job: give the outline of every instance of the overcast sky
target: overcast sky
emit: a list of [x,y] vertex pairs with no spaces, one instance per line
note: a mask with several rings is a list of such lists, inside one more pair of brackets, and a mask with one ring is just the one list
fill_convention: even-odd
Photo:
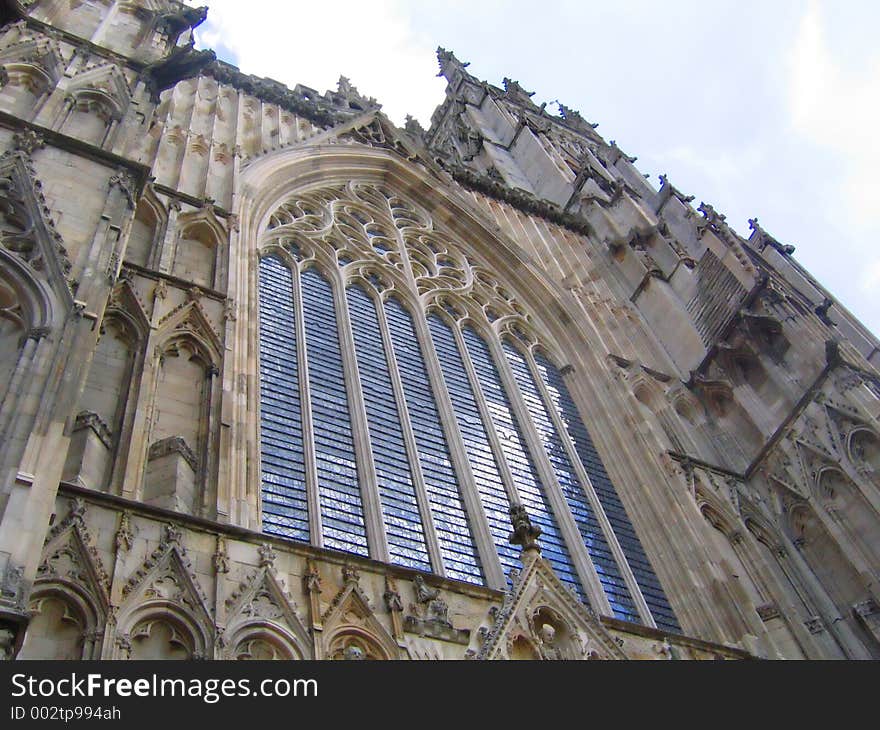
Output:
[[208,0],[208,20],[197,30],[197,42],[247,73],[268,76],[291,86],[301,83],[322,91],[335,87],[340,74],[349,77],[363,95],[375,97],[392,120],[400,125],[409,113],[428,128],[432,111],[443,101],[445,82],[437,77],[436,46],[453,50],[475,76],[499,86],[504,76],[520,81],[538,104],[558,100],[600,125],[597,131],[638,159],[637,165],[658,186],[657,175],[665,172],[676,187],[714,206],[740,234],[749,235],[747,219],[756,216],[765,229],[783,243],[797,246],[795,257],[876,333],[880,333],[880,96],[880,3],[875,0],[714,0],[710,2],[691,0],[541,0],[390,0],[303,2],[264,0]]

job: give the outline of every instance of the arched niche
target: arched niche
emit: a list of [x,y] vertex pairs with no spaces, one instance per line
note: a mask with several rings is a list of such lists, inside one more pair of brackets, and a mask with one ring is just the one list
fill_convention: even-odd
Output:
[[167,214],[162,204],[149,188],[141,198],[138,203],[130,231],[128,242],[125,252],[125,260],[141,266],[151,266],[154,260],[157,241],[167,221]]
[[787,517],[787,526],[794,543],[811,570],[843,616],[847,617],[851,614],[852,606],[865,599],[865,591],[861,579],[857,572],[811,507],[805,503],[797,503],[790,508]]
[[821,471],[817,479],[818,492],[824,508],[837,523],[856,551],[861,552],[868,564],[880,565],[880,538],[875,511],[856,486],[844,472],[835,468],[828,468]]
[[[0,406],[4,415],[11,415],[18,394],[24,393],[23,382],[35,375],[30,364],[39,345],[50,334],[54,300],[20,260],[0,246]],[[15,229],[0,202],[0,233]],[[19,379],[17,390],[9,391],[14,379]],[[0,424],[4,419],[0,415]]]
[[336,633],[328,643],[329,648],[328,657],[333,660],[388,660],[392,658],[378,640],[367,632],[354,628],[350,628]]
[[78,588],[62,583],[42,583],[38,581],[30,599],[31,618],[21,651],[18,659],[76,660],[97,658],[97,631],[104,624],[101,612],[95,605],[90,595]]
[[723,559],[727,563],[726,578],[734,581],[744,596],[748,598],[754,608],[761,606],[768,602],[769,596],[755,568],[751,563],[752,558],[745,546],[743,536],[734,517],[728,515],[719,507],[711,503],[704,490],[700,489],[698,493],[698,502],[701,515],[723,536],[716,539],[715,543]]
[[62,126],[61,132],[96,146],[102,146],[113,121],[120,119],[122,115],[116,101],[102,91],[95,89],[83,89],[74,93],[68,100],[70,111]]
[[180,231],[176,245],[172,271],[173,275],[202,287],[212,289],[220,285],[217,280],[219,257],[221,248],[222,232],[203,217],[188,221],[181,215],[180,222]]
[[84,389],[79,402],[77,419],[74,428],[66,462],[64,478],[94,489],[105,489],[108,485],[114,458],[119,444],[124,416],[129,400],[129,392],[134,362],[138,353],[140,335],[133,322],[120,312],[109,311],[102,322],[98,340],[93,354]]
[[580,653],[578,645],[579,641],[577,635],[568,623],[553,608],[542,606],[534,610],[530,618],[530,624],[535,643],[538,648],[541,658],[551,660],[571,660],[579,658]]
[[212,627],[202,624],[208,618],[203,614],[200,620],[176,603],[161,599],[152,599],[126,610],[121,609],[116,631],[118,651],[117,659],[164,659],[179,660],[207,658],[213,643],[210,637]]
[[214,363],[203,347],[193,336],[174,337],[163,345],[156,376],[156,387],[153,401],[154,415],[144,476],[143,499],[146,503],[186,513],[191,513],[198,508],[204,455],[207,438],[207,416],[210,406],[211,386],[209,373]]
[[128,658],[134,660],[188,660],[194,658],[195,646],[192,635],[178,622],[162,617],[154,617],[148,619],[144,619],[135,626],[130,635],[131,650]]
[[5,71],[7,80],[0,90],[0,102],[4,110],[16,116],[28,119],[32,118],[36,109],[47,93],[54,86],[55,80],[43,66],[37,63],[24,61],[6,63],[3,67]]
[[859,428],[851,432],[847,438],[847,449],[849,457],[853,464],[870,478],[876,481],[880,481],[880,439],[875,432],[868,429]]
[[11,284],[0,278],[0,399],[5,391],[17,363],[20,345],[27,330],[26,313],[23,308],[18,294]]
[[541,656],[540,652],[534,642],[525,636],[521,634],[513,638],[507,650],[508,659],[524,661],[540,660]]
[[262,623],[244,625],[240,628],[228,639],[228,643],[231,648],[228,658],[238,660],[298,660],[304,658],[302,650],[294,639],[274,626]]

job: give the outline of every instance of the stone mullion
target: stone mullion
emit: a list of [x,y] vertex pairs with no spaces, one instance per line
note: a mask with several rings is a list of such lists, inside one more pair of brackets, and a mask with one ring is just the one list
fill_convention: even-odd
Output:
[[146,388],[142,388],[142,395],[136,409],[136,417],[132,432],[131,443],[138,445],[137,458],[128,460],[122,496],[132,499],[143,499],[143,478],[155,424],[157,398],[164,354],[160,352],[161,344],[156,343],[155,338],[151,336],[147,342],[148,352],[152,351],[144,367],[142,384],[147,384]]
[[377,314],[385,355],[406,449],[408,462],[422,522],[425,541],[433,571],[439,575],[445,575],[445,568],[434,524],[432,512],[418,453],[418,448],[411,425],[403,384],[397,364],[397,360],[384,309],[381,299],[376,302]]
[[511,504],[521,504],[521,499],[498,437],[498,433],[496,429],[477,374],[459,326],[455,325],[452,329],[465,371],[482,421],[487,434],[490,447],[501,477],[503,486]]
[[549,416],[562,442],[570,461],[574,468],[581,486],[588,499],[632,598],[643,621],[649,626],[656,628],[656,623],[614,531],[601,502],[596,494],[589,476],[577,453],[573,442],[546,386],[538,370],[531,352],[527,352],[524,358]]
[[130,433],[134,419],[137,396],[139,392],[144,362],[143,340],[137,338],[130,342],[126,382],[124,389],[125,396],[119,404],[119,413],[115,420],[115,440],[112,466],[107,481],[107,488],[110,493],[120,494],[124,475],[124,465],[127,459],[122,456],[126,453],[130,443]]
[[323,538],[313,426],[308,371],[308,355],[306,349],[306,335],[302,291],[298,267],[292,266],[291,274],[294,320],[297,354],[298,382],[300,391],[302,432],[303,436],[304,463],[310,542],[317,547],[323,547]]
[[[199,477],[199,486],[202,491],[200,503],[200,511],[202,516],[212,519],[216,510],[217,497],[216,490],[217,481],[216,472],[219,453],[220,408],[222,384],[219,379],[220,367],[212,364],[207,368],[205,382],[205,392],[203,397],[204,421],[204,454],[200,461],[202,468],[202,472]],[[211,490],[208,485],[215,485],[215,490]]]
[[369,553],[370,557],[385,562],[390,562],[390,558],[378,490],[377,478],[373,458],[363,392],[360,381],[357,359],[344,283],[337,267],[333,277],[333,294],[344,377],[357,469]]
[[4,437],[4,442],[0,449],[0,464],[3,460],[4,452],[8,450],[13,442],[9,437],[12,425],[21,414],[18,404],[25,391],[25,385],[36,370],[33,365],[37,360],[37,354],[40,349],[40,343],[49,333],[48,331],[37,333],[33,330],[24,334],[24,344],[20,351],[17,362],[6,388],[6,392],[0,404],[2,408],[2,421],[0,421],[0,432]]
[[428,376],[443,430],[446,436],[451,462],[458,479],[459,488],[487,585],[492,588],[506,590],[507,582],[481,502],[454,412],[428,326],[424,304],[418,296],[418,289],[402,231],[396,227],[399,249],[410,290],[414,293],[413,324],[416,336],[420,343]]
[[599,613],[611,616],[613,611],[582,539],[577,525],[558,484],[554,470],[527,407],[524,402],[517,383],[498,338],[494,336],[488,339],[488,344],[515,418],[519,423],[527,451],[531,456],[539,477],[576,571],[594,609]]
[[481,502],[449,394],[446,389],[441,367],[428,328],[424,310],[421,305],[414,313],[413,322],[417,338],[422,346],[425,363],[443,429],[446,435],[451,460],[458,479],[461,496],[467,513],[486,581],[490,587],[503,590],[507,583],[489,526],[483,511]]

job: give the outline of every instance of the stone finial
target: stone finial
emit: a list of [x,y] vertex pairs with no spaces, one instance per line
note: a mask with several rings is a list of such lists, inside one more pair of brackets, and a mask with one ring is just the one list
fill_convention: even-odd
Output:
[[448,81],[453,72],[457,70],[462,70],[469,66],[469,62],[462,62],[456,58],[453,52],[438,46],[436,53],[440,69],[438,76],[445,76]]
[[404,129],[415,138],[420,140],[424,138],[425,134],[425,131],[419,121],[410,115],[406,115]]
[[315,562],[310,559],[307,563],[307,568],[303,578],[304,583],[306,590],[310,593],[320,594],[321,590],[321,580],[318,568]]
[[351,564],[345,564],[342,569],[342,575],[344,583],[358,583],[360,579],[359,571]]
[[268,544],[263,544],[259,547],[260,567],[274,567],[276,557],[276,553],[273,547]]
[[397,587],[396,581],[389,576],[386,576],[385,583],[386,589],[383,595],[388,610],[392,612],[401,612],[403,609],[403,603]]
[[182,532],[176,524],[168,522],[164,525],[162,545],[180,545],[182,538]]
[[416,599],[419,603],[427,603],[439,597],[439,590],[435,588],[430,588],[426,583],[424,579],[421,575],[417,575],[414,580]]
[[516,545],[520,545],[523,551],[535,550],[540,551],[537,540],[542,531],[539,526],[533,525],[527,512],[524,506],[519,504],[515,504],[510,507],[509,513],[514,530],[509,537],[509,543]]

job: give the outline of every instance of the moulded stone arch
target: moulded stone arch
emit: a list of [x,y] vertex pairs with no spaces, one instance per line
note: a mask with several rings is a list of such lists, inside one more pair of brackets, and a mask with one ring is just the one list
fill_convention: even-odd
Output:
[[51,321],[52,305],[51,300],[41,285],[20,262],[0,248],[0,403],[2,403],[4,394],[17,365],[19,354],[28,333],[41,332],[47,335]]
[[166,623],[171,633],[170,643],[178,642],[190,652],[186,658],[207,657],[209,648],[213,647],[214,624],[207,606],[207,598],[194,571],[185,548],[181,543],[181,534],[175,526],[170,524],[165,526],[161,543],[128,579],[122,590],[123,601],[118,610],[116,625],[117,645],[122,658],[129,658],[133,640],[139,636],[149,638],[152,634],[150,627],[158,623]]
[[279,660],[298,660],[310,657],[304,650],[303,645],[289,632],[276,625],[266,622],[249,622],[236,628],[233,633],[226,632],[227,655],[228,659]]
[[307,192],[310,186],[331,187],[334,183],[343,185],[354,179],[393,190],[400,190],[403,195],[424,207],[429,215],[434,211],[453,237],[477,247],[498,269],[498,277],[522,293],[533,293],[539,307],[547,308],[547,298],[553,301],[569,296],[549,282],[534,264],[523,261],[525,254],[513,243],[487,228],[485,220],[457,193],[433,180],[435,187],[428,187],[425,172],[387,150],[356,146],[306,147],[276,151],[258,159],[248,166],[242,176],[242,194],[239,212],[240,228],[239,240],[253,246],[267,226],[274,211],[299,190]]
[[167,227],[169,218],[168,211],[166,207],[156,194],[152,185],[148,183],[138,201],[125,252],[124,259],[141,266],[149,266],[154,264],[158,257],[159,242]]
[[847,455],[854,465],[876,479],[880,474],[880,438],[875,431],[866,427],[853,429],[846,437],[846,443]]
[[[29,153],[18,151],[7,151],[0,159],[0,230],[3,234],[0,249],[0,273],[5,272],[8,279],[22,281],[21,292],[30,289],[31,295],[28,299],[33,302],[33,326],[48,326],[65,311],[73,307],[76,283],[68,278],[72,268],[63,240],[49,214],[49,209],[42,192],[42,185],[36,176]],[[39,138],[22,132],[20,142],[25,145],[39,143]]]
[[[356,571],[347,571],[345,584],[332,601],[322,618],[323,631],[322,644],[323,657],[334,659],[376,659],[387,660],[400,658],[400,649],[394,639],[377,618],[370,601],[357,581]],[[360,653],[354,650],[360,648]]]
[[[599,348],[592,330],[578,324],[582,311],[574,296],[553,282],[538,263],[500,229],[459,190],[423,168],[387,149],[355,145],[305,144],[297,147],[278,150],[252,160],[242,171],[236,210],[240,228],[231,237],[230,268],[239,277],[233,283],[244,307],[259,307],[253,272],[256,251],[265,241],[264,235],[276,235],[278,221],[271,216],[288,201],[315,190],[347,186],[351,181],[391,193],[392,215],[402,233],[426,224],[419,214],[419,207],[435,223],[434,230],[448,235],[451,241],[466,242],[461,250],[475,266],[481,264],[495,272],[490,285],[500,284],[508,294],[515,294],[519,306],[533,315],[531,326],[539,341],[558,348],[558,361],[572,365],[575,374],[567,383],[576,405],[583,413],[592,402],[616,405],[620,396],[601,390],[592,374],[604,370],[597,354]],[[616,483],[641,484],[640,467],[626,456],[626,445],[608,435],[620,416],[613,407],[596,408],[596,446]],[[241,371],[233,377],[256,377],[258,366],[258,337],[244,336],[233,346],[246,348],[235,358]],[[256,411],[258,396],[251,390],[248,404],[243,400],[234,407],[241,410],[234,429],[247,429],[252,464],[259,465],[258,442],[251,435],[252,414]],[[232,486],[243,502],[259,503],[259,467],[248,467],[249,478]],[[660,472],[658,465],[648,465],[643,468]],[[414,314],[424,313],[421,304]],[[648,550],[654,549],[649,538]]]
[[222,360],[223,347],[220,337],[197,301],[191,301],[177,307],[162,318],[159,323],[153,340],[156,344],[157,353],[161,354],[182,343],[187,343],[198,355],[206,367],[213,366],[218,368]]
[[18,659],[60,659],[67,660],[96,659],[99,649],[99,635],[103,628],[106,615],[91,594],[75,583],[50,580],[37,580],[30,597],[31,620]]
[[211,207],[207,206],[200,210],[179,215],[177,219],[177,235],[172,266],[172,274],[200,286],[219,289],[222,270],[222,254],[227,237],[225,228],[216,216]]
[[185,612],[173,605],[168,605],[161,602],[151,602],[136,611],[124,629],[120,626],[117,635],[118,659],[169,659],[188,660],[208,657],[208,646],[200,626]]
[[260,565],[233,593],[226,601],[229,611],[223,633],[223,643],[229,658],[239,658],[239,651],[247,651],[245,644],[252,641],[266,642],[280,654],[277,658],[296,659],[311,658],[313,642],[307,629],[297,614],[293,600],[286,590],[275,569],[275,552],[269,545],[260,547]]
[[810,503],[803,501],[796,501],[789,504],[785,516],[785,528],[809,567],[818,579],[823,588],[831,598],[844,616],[850,615],[852,606],[864,599],[865,590],[862,579],[827,528],[820,519]]

